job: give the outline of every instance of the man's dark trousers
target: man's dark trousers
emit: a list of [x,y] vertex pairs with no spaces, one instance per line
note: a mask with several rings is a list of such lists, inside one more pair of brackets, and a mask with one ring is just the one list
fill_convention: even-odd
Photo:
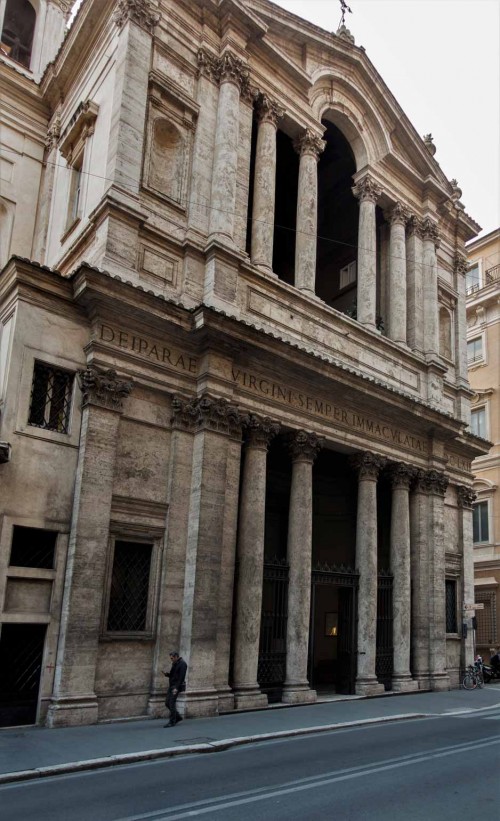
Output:
[[179,692],[172,692],[176,688],[169,687],[167,692],[166,703],[167,708],[170,713],[170,722],[174,724],[183,719],[182,718],[176,709],[176,703]]

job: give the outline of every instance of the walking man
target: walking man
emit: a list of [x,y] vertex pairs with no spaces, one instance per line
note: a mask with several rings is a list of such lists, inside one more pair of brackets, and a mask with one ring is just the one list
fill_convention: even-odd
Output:
[[173,651],[169,654],[172,665],[169,673],[165,672],[165,676],[169,678],[169,685],[166,698],[166,705],[170,713],[170,718],[168,723],[163,727],[171,727],[182,720],[181,715],[177,712],[176,705],[177,698],[179,693],[185,691],[185,680],[187,669],[187,664],[179,655],[177,651]]

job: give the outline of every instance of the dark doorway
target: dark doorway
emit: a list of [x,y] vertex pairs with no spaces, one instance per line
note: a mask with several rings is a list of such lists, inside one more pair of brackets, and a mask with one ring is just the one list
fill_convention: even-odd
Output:
[[38,699],[45,637],[46,625],[19,624],[3,624],[0,640],[0,726],[9,726],[33,724],[36,722]]
[[358,575],[354,571],[334,569],[313,570],[312,576],[309,680],[312,688],[339,693],[350,694],[354,693],[356,669],[356,602]]
[[273,253],[273,272],[282,280],[292,285],[294,284],[295,256],[296,224],[299,165],[299,157],[294,148],[292,139],[278,128],[277,135],[275,219]]

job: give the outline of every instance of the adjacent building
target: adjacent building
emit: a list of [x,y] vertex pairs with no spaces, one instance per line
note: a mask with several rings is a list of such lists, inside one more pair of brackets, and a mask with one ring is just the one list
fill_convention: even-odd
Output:
[[[0,720],[4,723],[82,724],[122,717],[163,714],[167,652],[177,647],[189,663],[187,689],[179,705],[187,717],[264,706],[271,700],[307,704],[324,690],[366,694],[457,687],[461,668],[472,658],[472,460],[488,451],[483,431],[471,432],[467,353],[465,244],[480,231],[437,162],[431,135],[420,138],[365,53],[345,27],[329,33],[263,0],[85,0],[69,30],[63,0],[2,0],[2,173],[1,210],[3,269],[0,279]],[[46,54],[44,19],[61,32],[57,49]]]
[[471,411],[471,430],[476,434],[491,441],[492,446],[488,452],[473,461],[475,501],[473,507],[474,572],[475,602],[481,606],[476,611],[477,632],[476,636],[477,650],[487,661],[500,644],[500,390],[500,228],[468,244],[467,248],[469,267],[467,274],[467,341],[469,378],[473,392]]

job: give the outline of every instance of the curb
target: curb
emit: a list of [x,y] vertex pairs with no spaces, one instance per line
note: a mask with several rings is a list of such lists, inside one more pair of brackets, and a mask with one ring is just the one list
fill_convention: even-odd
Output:
[[159,760],[183,755],[209,753],[225,751],[233,747],[276,739],[281,739],[327,732],[350,727],[369,725],[428,717],[428,713],[410,713],[325,725],[287,730],[249,736],[237,737],[209,743],[196,744],[108,756],[104,757],[0,774],[0,785],[11,783],[28,781],[58,775],[103,769],[122,764],[133,764],[138,762]]

